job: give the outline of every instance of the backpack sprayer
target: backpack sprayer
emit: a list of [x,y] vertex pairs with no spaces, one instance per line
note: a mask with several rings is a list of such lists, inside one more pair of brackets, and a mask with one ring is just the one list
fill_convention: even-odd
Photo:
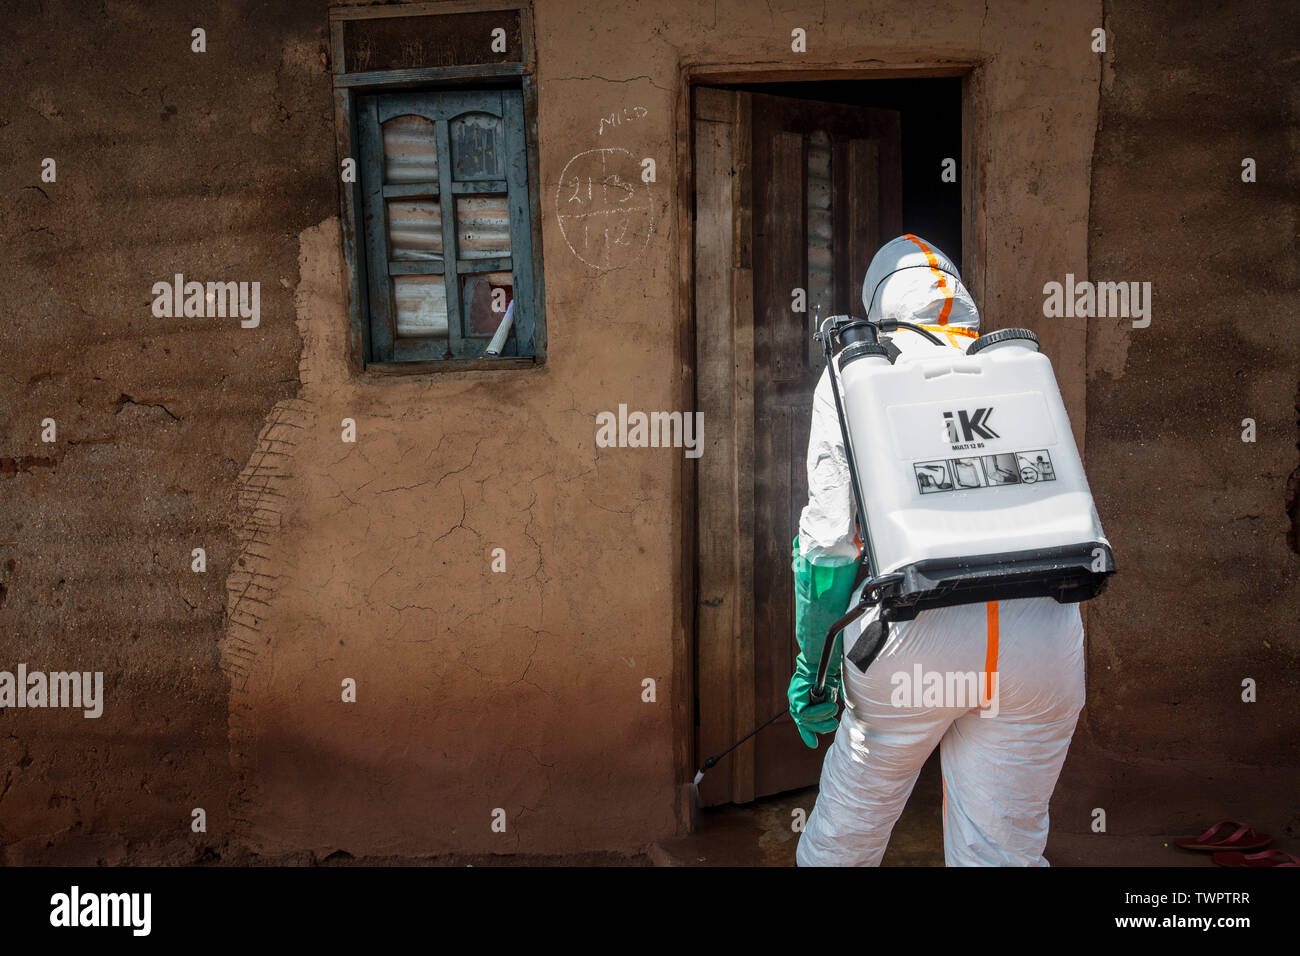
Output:
[[[1102,531],[1049,359],[1039,351],[1037,337],[1027,329],[1003,329],[977,337],[964,353],[948,347],[898,360],[900,352],[881,343],[880,334],[905,329],[943,347],[937,336],[912,322],[833,316],[820,323],[815,337],[822,345],[843,440],[862,542],[857,603],[832,625],[826,637],[811,700],[819,704],[827,698],[825,683],[836,636],[874,606],[881,612],[845,656],[864,672],[886,641],[890,622],[911,620],[924,609],[1040,596],[1071,604],[1096,597],[1115,568],[1111,548]],[[788,707],[702,766],[694,781],[736,747],[788,712]]]

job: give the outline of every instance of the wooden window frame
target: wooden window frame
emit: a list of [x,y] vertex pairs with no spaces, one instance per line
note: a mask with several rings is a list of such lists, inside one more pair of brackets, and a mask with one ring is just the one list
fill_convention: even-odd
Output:
[[[348,357],[354,372],[383,376],[472,371],[533,369],[545,364],[547,349],[541,231],[540,183],[538,168],[537,109],[532,13],[530,5],[475,2],[445,2],[330,9],[330,52],[335,112],[336,151],[340,170],[344,159],[356,160],[356,182],[340,182],[340,203],[349,316]],[[365,209],[365,176],[359,127],[361,98],[384,93],[448,92],[483,89],[520,90],[524,134],[531,289],[526,290],[534,324],[534,354],[527,356],[391,361],[372,361],[370,292],[365,230],[362,226]],[[495,64],[372,71],[347,74],[344,45],[344,26],[347,21],[377,18],[406,18],[492,12],[518,16],[521,46],[519,61]],[[448,323],[462,321],[448,309]]]

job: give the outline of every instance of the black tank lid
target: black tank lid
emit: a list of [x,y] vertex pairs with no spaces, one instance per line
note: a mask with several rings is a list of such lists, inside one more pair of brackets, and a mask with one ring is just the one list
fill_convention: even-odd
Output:
[[874,341],[859,341],[846,346],[839,355],[838,365],[841,371],[850,363],[864,357],[878,356],[893,362],[886,347]]
[[1030,330],[1022,328],[1009,328],[988,333],[979,337],[969,345],[966,351],[967,355],[975,354],[984,348],[1002,342],[1020,340],[1032,342],[1035,349],[1039,349],[1039,341],[1036,335]]

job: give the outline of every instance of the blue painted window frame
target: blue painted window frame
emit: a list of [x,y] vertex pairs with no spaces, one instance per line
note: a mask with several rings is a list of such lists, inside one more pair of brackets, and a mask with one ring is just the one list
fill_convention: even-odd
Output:
[[[354,183],[344,180],[340,199],[350,312],[349,354],[355,371],[393,374],[537,367],[546,361],[546,341],[536,134],[536,94],[532,79],[531,9],[519,8],[523,40],[522,62],[474,66],[343,73],[342,21],[370,8],[331,10],[337,143],[340,160],[353,159],[356,172]],[[415,184],[419,195],[438,195],[441,207],[443,262],[414,264],[393,260],[387,243],[386,200],[409,191],[383,183],[382,123],[402,115],[420,115],[434,123],[438,157],[438,183]],[[481,355],[487,339],[462,336],[461,280],[468,274],[511,271],[515,322],[503,356],[490,358]],[[452,176],[449,123],[467,113],[484,113],[501,118],[505,145],[504,180],[459,182]],[[456,196],[467,195],[505,195],[510,219],[510,256],[491,259],[457,257]],[[390,280],[394,274],[441,274],[446,292],[448,331],[447,337],[398,336]]]

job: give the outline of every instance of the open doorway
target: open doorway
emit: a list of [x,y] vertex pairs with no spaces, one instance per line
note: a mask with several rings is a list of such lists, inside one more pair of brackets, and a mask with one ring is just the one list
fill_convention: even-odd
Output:
[[[715,437],[697,469],[695,650],[697,754],[716,753],[782,708],[795,657],[790,550],[807,492],[805,463],[812,395],[823,361],[811,338],[815,314],[862,313],[860,284],[878,247],[903,232],[926,236],[957,262],[962,262],[962,79],[953,77],[703,86],[692,87],[692,180],[694,191],[694,297],[696,345],[696,403]],[[816,784],[824,751],[804,748],[787,717],[735,751],[701,786],[702,805],[739,802]],[[944,176],[947,159],[953,160],[952,176]]]
[[[725,87],[803,101],[809,108],[816,109],[816,103],[839,104],[897,112],[900,126],[902,232],[917,234],[934,242],[956,263],[963,263],[960,168],[962,153],[962,77],[927,77],[923,78],[750,84]],[[954,160],[953,175],[945,179],[942,174],[945,160]]]

